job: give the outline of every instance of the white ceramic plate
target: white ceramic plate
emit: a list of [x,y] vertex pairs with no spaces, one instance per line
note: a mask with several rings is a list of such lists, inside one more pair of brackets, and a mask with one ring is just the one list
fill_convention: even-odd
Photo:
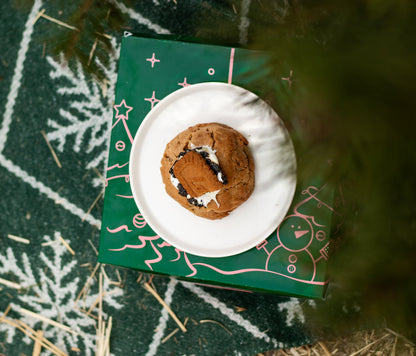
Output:
[[[296,161],[293,146],[284,125],[276,113],[264,102],[251,92],[233,85],[209,82],[189,86],[171,93],[156,105],[148,114],[142,123],[134,139],[130,157],[130,183],[135,201],[140,211],[152,229],[167,242],[181,250],[197,255],[208,257],[223,257],[238,254],[255,246],[268,237],[284,218],[292,201],[296,185]],[[190,212],[170,197],[165,191],[160,172],[160,163],[167,143],[180,132],[197,123],[217,122],[225,124],[242,133],[248,140],[255,164],[255,188],[249,199],[225,218],[217,220],[210,220],[199,217]]]

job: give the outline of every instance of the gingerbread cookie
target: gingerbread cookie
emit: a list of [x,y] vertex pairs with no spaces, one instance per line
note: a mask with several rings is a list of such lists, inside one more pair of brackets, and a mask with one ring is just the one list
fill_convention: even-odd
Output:
[[248,146],[248,142],[242,134],[230,127],[219,123],[209,123],[193,126],[180,133],[168,143],[161,161],[161,174],[167,193],[184,207],[199,216],[210,219],[219,219],[226,216],[248,199],[254,188],[254,163]]

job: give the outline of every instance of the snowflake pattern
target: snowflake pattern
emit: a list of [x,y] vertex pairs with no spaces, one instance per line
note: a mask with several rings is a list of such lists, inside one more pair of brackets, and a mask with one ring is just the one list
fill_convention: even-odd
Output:
[[[81,64],[77,62],[75,71],[66,65],[62,56],[57,60],[47,56],[47,61],[53,67],[49,74],[52,80],[64,80],[66,84],[58,88],[57,93],[71,99],[67,107],[59,109],[59,117],[48,120],[49,131],[46,135],[50,141],[58,143],[57,148],[62,153],[69,138],[74,138],[72,149],[76,152],[83,150],[92,156],[85,169],[96,168],[101,165],[106,166],[108,150],[108,139],[111,128],[113,109],[113,102],[115,95],[115,86],[117,74],[117,61],[119,54],[119,46],[113,38],[112,43],[115,52],[110,58],[107,69],[97,58],[96,63],[102,68],[107,78],[101,85],[96,81],[89,81],[82,68]],[[97,186],[103,182],[96,178],[92,185]]]
[[[78,269],[78,261],[73,258],[68,260],[68,249],[59,241],[60,233],[55,231],[55,240],[48,236],[44,236],[45,244],[44,250],[39,255],[39,262],[37,266],[37,270],[33,270],[27,254],[23,252],[20,259],[16,257],[12,248],[8,248],[4,255],[0,254],[0,274],[13,274],[20,284],[27,292],[17,294],[18,303],[11,303],[11,310],[19,314],[23,307],[44,317],[58,322],[69,327],[73,333],[58,328],[42,322],[28,315],[22,313],[19,319],[34,329],[42,329],[45,337],[50,340],[55,340],[55,344],[65,352],[69,349],[74,348],[83,349],[86,356],[94,354],[96,338],[95,327],[96,323],[94,317],[88,316],[75,305],[77,294],[83,284],[80,277],[73,278],[74,269]],[[119,310],[122,304],[116,302],[123,293],[122,288],[110,284],[107,279],[103,279],[103,288],[106,292],[103,296],[103,301],[106,305]],[[21,334],[8,324],[2,323],[0,327],[0,333],[9,344],[17,342]],[[99,297],[98,287],[92,282],[91,288],[83,303],[85,309],[93,308],[96,301]],[[21,340],[27,344],[33,341],[25,335]],[[47,249],[52,249],[52,253],[48,253]],[[45,355],[50,354],[45,350]]]

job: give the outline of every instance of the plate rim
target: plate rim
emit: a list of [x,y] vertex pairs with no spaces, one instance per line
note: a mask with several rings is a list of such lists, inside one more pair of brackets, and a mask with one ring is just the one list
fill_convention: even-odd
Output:
[[182,251],[192,254],[196,256],[217,258],[233,256],[248,251],[267,238],[276,230],[285,217],[293,201],[297,186],[297,162],[295,148],[289,133],[280,116],[271,108],[283,126],[284,135],[288,137],[293,154],[293,161],[294,167],[293,182],[290,186],[291,190],[288,196],[288,203],[286,209],[281,210],[281,216],[274,218],[279,223],[274,223],[261,235],[262,237],[256,244],[250,243],[244,244],[239,248],[227,253],[220,252],[216,253],[208,253],[191,251],[180,244],[172,243],[170,237],[166,237],[161,235],[154,226],[159,224],[153,222],[151,218],[147,214],[139,198],[133,182],[133,170],[136,164],[133,158],[137,154],[137,150],[136,146],[140,145],[140,137],[142,132],[149,128],[151,124],[152,118],[155,115],[179,95],[186,95],[187,90],[191,92],[199,89],[202,87],[213,87],[232,88],[232,90],[249,93],[264,102],[258,95],[240,86],[223,82],[200,82],[202,83],[193,84],[176,90],[170,93],[166,96],[152,109],[147,113],[138,128],[134,136],[129,157],[129,176],[130,186],[136,206],[141,214],[152,230],[168,243]]

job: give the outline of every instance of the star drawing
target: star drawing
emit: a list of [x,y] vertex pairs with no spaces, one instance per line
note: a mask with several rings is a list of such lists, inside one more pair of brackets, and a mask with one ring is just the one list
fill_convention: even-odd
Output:
[[146,98],[143,100],[149,101],[151,104],[151,109],[153,109],[154,105],[156,104],[154,103],[160,102],[160,100],[155,98],[155,91],[153,91],[152,96],[151,98]]
[[155,62],[160,62],[160,60],[155,58],[155,53],[153,53],[151,58],[148,58],[145,60],[151,62],[151,66],[153,69]]
[[181,83],[179,83],[177,84],[183,87],[186,87],[192,85],[188,83],[187,84],[187,79],[188,78],[184,77],[184,81]]
[[122,121],[124,127],[129,139],[132,144],[133,142],[133,138],[131,134],[127,125],[126,120],[128,120],[128,114],[133,108],[134,107],[127,106],[125,100],[124,98],[119,105],[114,105],[114,109],[115,109],[117,113],[116,112],[115,118],[117,119],[115,123],[113,124],[112,129],[117,125],[120,120]]
[[128,114],[133,108],[134,107],[127,106],[124,98],[121,103],[117,105],[114,105],[114,109],[118,112],[117,113],[115,117],[118,119],[124,118],[124,119],[128,120]]

